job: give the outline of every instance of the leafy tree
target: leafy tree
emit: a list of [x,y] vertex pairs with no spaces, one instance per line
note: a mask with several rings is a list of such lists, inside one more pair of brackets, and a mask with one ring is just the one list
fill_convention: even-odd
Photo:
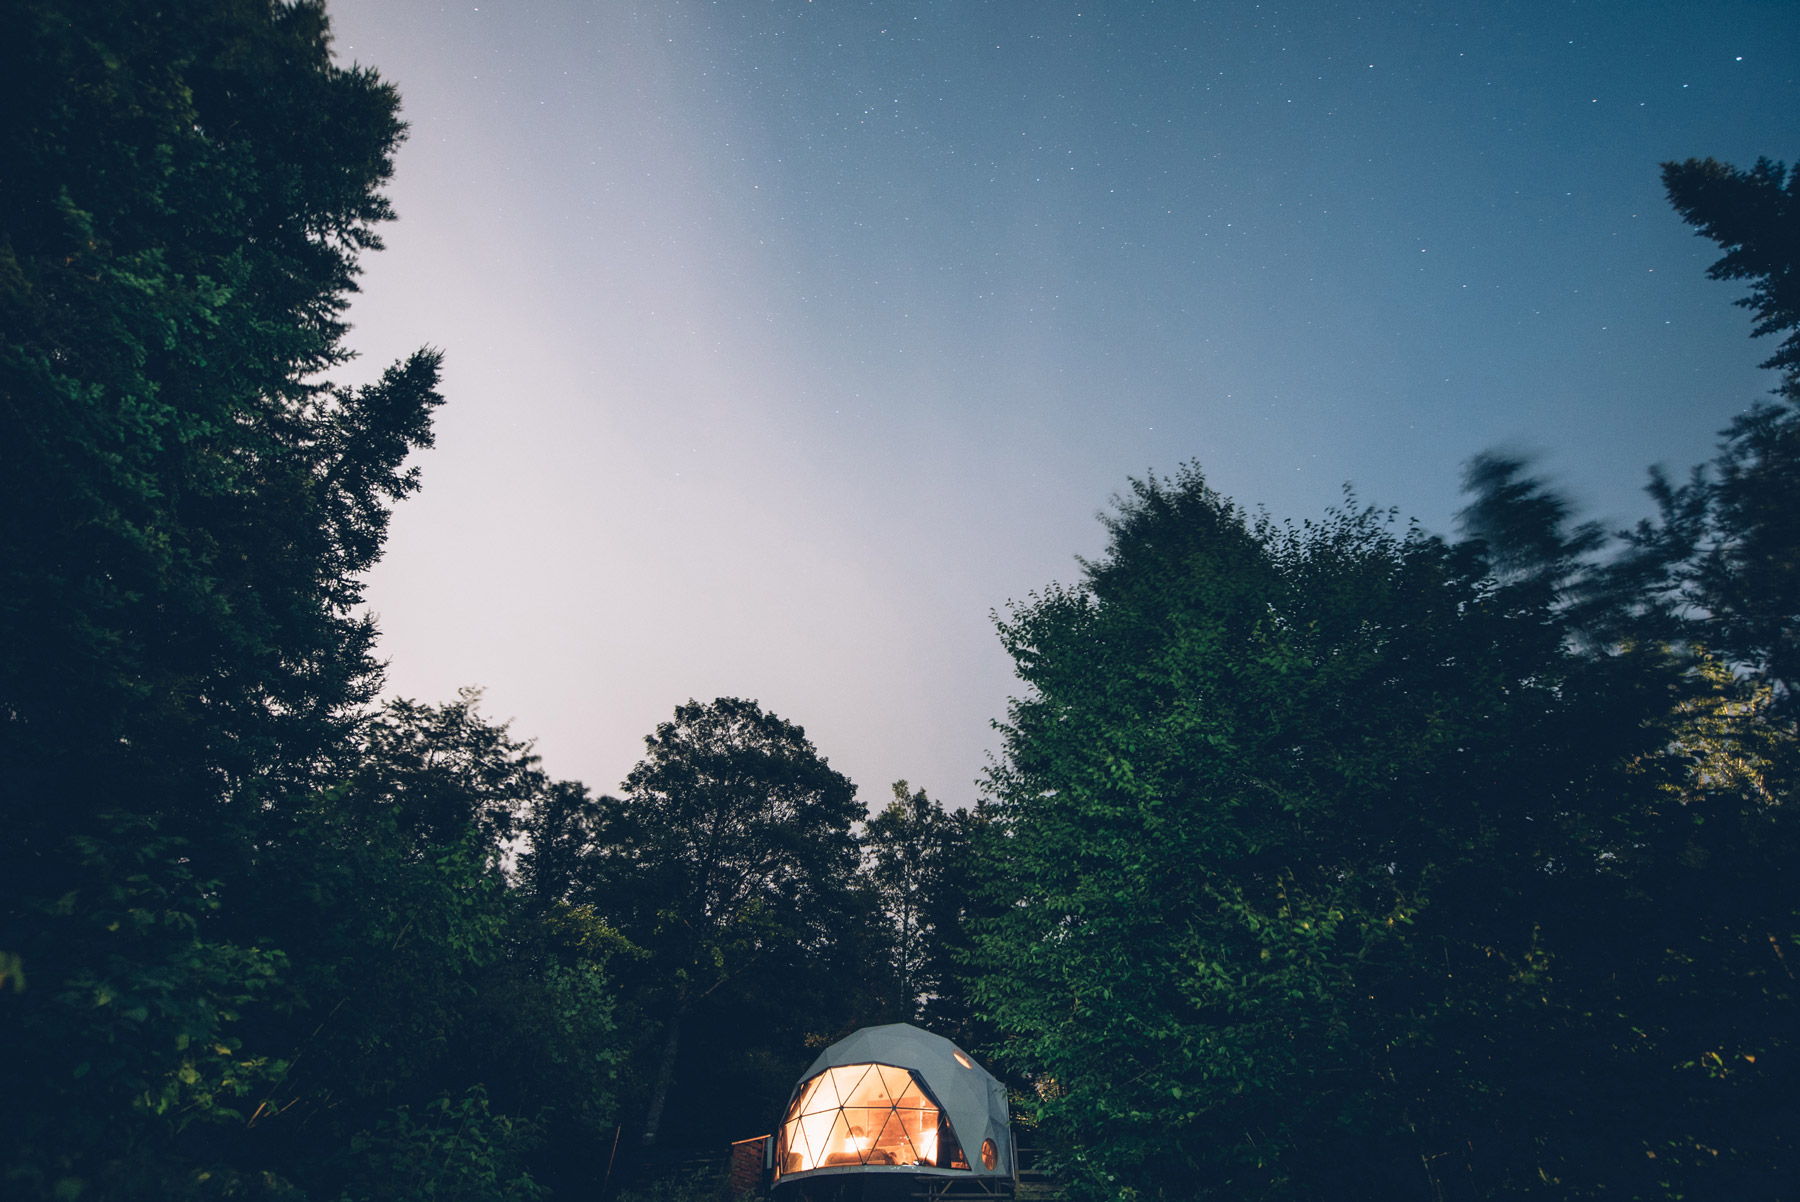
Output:
[[863,869],[880,909],[886,939],[896,1015],[975,1046],[985,1041],[986,1031],[977,1027],[960,958],[968,948],[967,926],[981,904],[974,847],[991,814],[984,803],[969,809],[950,810],[902,780],[894,783],[892,801],[867,821],[863,838]]
[[12,813],[53,832],[127,796],[138,809],[205,803],[310,769],[378,679],[357,580],[380,551],[390,505],[418,486],[403,460],[429,441],[439,356],[422,351],[363,390],[331,388],[317,374],[344,361],[341,314],[354,287],[357,254],[380,245],[372,227],[392,214],[380,191],[402,132],[395,92],[369,71],[332,65],[322,7],[239,0],[182,0],[162,6],[13,1],[1,13],[0,313],[0,444],[7,449],[0,537],[7,569],[3,635],[16,650],[0,669],[8,779],[23,782]]
[[[675,1077],[685,1024],[727,1005],[740,1015],[777,1008],[793,1019],[830,1008],[819,999],[837,990],[833,960],[846,931],[864,922],[855,892],[857,848],[850,826],[863,814],[850,781],[829,766],[798,727],[746,700],[722,698],[705,705],[690,700],[646,739],[647,754],[626,779],[623,799],[600,798],[595,833],[593,846],[581,855],[593,876],[586,896],[633,942],[650,953],[645,991],[655,999],[662,1036],[651,1073],[642,1142],[655,1144]],[[747,1122],[764,1121],[752,1109]],[[577,815],[583,802],[570,798]]]
[[953,819],[921,789],[913,793],[903,779],[894,783],[891,803],[867,821],[862,843],[866,871],[872,880],[891,939],[891,963],[900,1015],[907,1021],[917,1021],[923,1002],[937,994],[941,981],[933,970],[936,929],[932,909],[945,890],[946,861],[955,854]]
[[[248,1024],[257,1046],[280,1050],[282,1064],[246,1111],[242,1132],[213,1146],[224,1165],[263,1167],[314,1196],[391,1197],[425,1195],[526,1198],[553,1179],[576,1191],[596,1184],[576,1159],[604,1146],[615,1116],[620,1049],[609,963],[630,946],[592,913],[559,901],[544,907],[510,884],[504,863],[508,828],[492,816],[530,815],[552,791],[528,745],[479,715],[471,691],[441,707],[396,700],[366,722],[358,760],[339,758],[340,783],[272,816],[254,872],[222,919],[284,950],[287,1005]],[[431,1145],[444,1175],[422,1182],[407,1150]]]
[[524,846],[519,857],[519,876],[522,889],[540,906],[568,904],[591,893],[609,850],[601,845],[608,817],[619,804],[615,798],[595,798],[587,787],[577,782],[556,782],[528,813],[523,822]]
[[[1800,1161],[1793,1133],[1800,1072],[1792,1019],[1800,945],[1800,839],[1790,799],[1800,741],[1795,719],[1796,367],[1793,336],[1767,365],[1783,372],[1782,403],[1757,405],[1727,429],[1716,461],[1680,487],[1652,476],[1661,516],[1627,534],[1623,552],[1514,460],[1486,455],[1471,463],[1461,542],[1389,532],[1373,511],[1348,509],[1295,529],[1249,519],[1189,470],[1175,480],[1138,482],[1109,523],[1113,539],[1076,588],[1054,588],[1013,611],[1000,630],[1030,691],[1010,709],[1004,762],[991,776],[1000,819],[985,844],[996,904],[978,939],[976,994],[1038,1089],[1038,1114],[1082,1192],[1179,1196],[1778,1196]],[[1714,278],[1749,279],[1758,335],[1794,330],[1795,177],[1765,161],[1750,172],[1695,160],[1664,167],[1679,212],[1726,249]]]
[[294,1004],[279,984],[289,954],[221,921],[256,854],[259,826],[278,795],[313,784],[379,682],[357,580],[379,552],[390,506],[417,486],[405,456],[429,442],[439,357],[422,351],[361,390],[330,387],[320,374],[344,361],[342,311],[388,207],[380,192],[402,131],[394,91],[371,72],[333,65],[321,6],[250,0],[176,0],[168,5],[11,0],[0,9],[0,635],[10,650],[0,663],[0,878],[7,880],[0,944],[27,972],[30,987],[6,997],[0,1057],[24,1083],[0,1100],[8,1189],[28,1195],[152,1192],[187,1169],[207,1132],[242,1121],[282,1056],[248,1047],[251,1015]]
[[410,1107],[400,1106],[370,1131],[359,1133],[349,1144],[346,1198],[361,1202],[427,1202],[438,1198],[458,1202],[539,1202],[546,1192],[516,1166],[520,1153],[531,1146],[538,1134],[530,1124],[491,1114],[483,1092],[478,1086],[461,1099],[437,1098],[415,1116]]
[[1415,530],[1396,536],[1376,510],[1348,508],[1298,528],[1251,520],[1188,468],[1173,481],[1141,480],[1110,521],[1110,547],[1075,588],[1054,588],[1013,610],[1000,629],[1030,693],[1010,706],[1004,761],[990,777],[1001,819],[988,864],[1012,902],[980,934],[976,996],[1007,1038],[1004,1049],[1038,1081],[1045,1133],[1069,1149],[1063,1165],[1093,1197],[1129,1189],[1169,1196],[1437,1196],[1454,1174],[1500,1193],[1541,1187],[1540,1169],[1576,1189],[1618,1177],[1625,1136],[1575,1091],[1571,1075],[1607,1061],[1595,1045],[1620,1033],[1556,992],[1558,945],[1588,949],[1600,940],[1569,917],[1626,887],[1610,865],[1633,846],[1636,821],[1675,773],[1662,758],[1681,670],[1656,648],[1578,655],[1559,610],[1590,540],[1558,504],[1497,463],[1476,469],[1485,494],[1470,516],[1492,536],[1451,544]]
[[394,91],[371,71],[334,65],[323,7],[312,0],[175,0],[167,4],[9,0],[0,9],[0,634],[12,650],[0,663],[0,876],[8,883],[0,909],[0,1055],[12,1087],[0,1095],[0,1193],[27,1198],[252,1196],[529,1198],[566,1167],[539,1135],[587,1152],[613,1120],[619,1040],[607,964],[626,944],[589,910],[528,904],[505,875],[517,827],[556,792],[525,745],[477,715],[473,700],[366,712],[381,679],[359,581],[380,552],[390,507],[419,484],[407,454],[430,444],[439,356],[423,350],[358,390],[329,385],[325,374],[345,362],[342,315],[377,224],[392,215],[382,193],[403,128]]

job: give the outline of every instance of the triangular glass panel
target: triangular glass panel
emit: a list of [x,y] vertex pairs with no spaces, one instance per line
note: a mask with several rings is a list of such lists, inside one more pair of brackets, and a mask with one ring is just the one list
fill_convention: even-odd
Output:
[[863,1075],[854,1087],[845,1093],[843,1104],[847,1106],[889,1106],[892,1102],[887,1098],[879,1066],[864,1066]]
[[918,1156],[906,1129],[902,1116],[898,1112],[888,1111],[886,1124],[876,1138],[867,1160],[868,1164],[913,1165],[918,1162]]
[[831,1070],[814,1079],[802,1107],[801,1113],[808,1114],[838,1108],[840,1102]]
[[800,1168],[810,1167],[811,1158],[804,1133],[804,1121],[796,1120],[788,1125],[784,1130],[784,1136],[787,1152],[798,1155]]
[[[862,1154],[850,1132],[848,1120],[840,1110],[831,1126],[829,1134],[823,1141],[822,1155],[818,1161],[819,1167],[829,1167],[862,1164]],[[819,1141],[814,1141],[815,1148],[819,1149]]]
[[929,1115],[926,1123],[914,1137],[914,1145],[918,1152],[921,1163],[935,1166],[938,1161],[938,1150],[939,1128],[935,1115]]
[[810,1169],[821,1166],[829,1148],[831,1130],[841,1119],[841,1111],[831,1110],[805,1116],[798,1122],[805,1145],[803,1152],[803,1167]]
[[896,1097],[896,1105],[901,1108],[916,1109],[922,1109],[931,1108],[931,1104],[919,1088],[917,1083],[911,1079],[909,1074],[905,1087]]
[[851,1065],[832,1069],[831,1075],[838,1094],[840,1106],[862,1104],[857,1096],[859,1090],[870,1069],[869,1065]]
[[882,1078],[886,1098],[891,1101],[899,1098],[911,1083],[911,1075],[907,1070],[890,1066],[877,1066]]
[[864,1155],[872,1148],[890,1110],[886,1108],[847,1107],[844,1111],[849,1127],[849,1134],[859,1154]]

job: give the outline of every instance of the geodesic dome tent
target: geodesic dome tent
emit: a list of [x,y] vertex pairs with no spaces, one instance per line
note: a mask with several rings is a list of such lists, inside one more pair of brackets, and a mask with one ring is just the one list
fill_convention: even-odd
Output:
[[[906,1023],[864,1028],[825,1049],[800,1078],[776,1135],[773,1153],[774,1191],[778,1197],[847,1196],[846,1188],[855,1183],[834,1178],[890,1179],[882,1184],[913,1189],[925,1177],[926,1194],[951,1192],[958,1181],[981,1185],[981,1193],[1011,1192],[1015,1164],[1005,1087],[951,1041]],[[862,1188],[853,1192],[864,1197],[893,1191]]]

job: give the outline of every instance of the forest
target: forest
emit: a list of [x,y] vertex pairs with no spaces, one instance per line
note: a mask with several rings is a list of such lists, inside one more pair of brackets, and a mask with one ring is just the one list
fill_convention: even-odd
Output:
[[897,780],[870,802],[798,725],[747,698],[678,699],[615,794],[546,774],[527,735],[484,715],[477,690],[434,702],[389,698],[362,584],[433,440],[442,352],[427,346],[360,388],[335,386],[362,258],[378,252],[401,123],[396,90],[371,69],[339,65],[317,0],[5,0],[0,9],[0,507],[0,1192],[8,1198],[506,1202],[628,1196],[681,1152],[765,1133],[817,1049],[864,1024],[912,1020],[982,1052],[1071,1199],[1782,1198],[1800,1181],[1800,839],[1793,807],[1800,711],[1800,168],[1686,159],[1660,168],[1674,216],[1718,247],[1712,278],[1740,282],[1773,389],[1720,433],[1716,456],[1684,477],[1649,474],[1655,516],[1620,532],[1590,522],[1520,457],[1475,455],[1454,536],[1412,527],[1355,494],[1309,522],[1280,523],[1215,492],[1197,465],[1122,483],[1102,554],[996,619],[1018,681],[980,797],[938,799]]

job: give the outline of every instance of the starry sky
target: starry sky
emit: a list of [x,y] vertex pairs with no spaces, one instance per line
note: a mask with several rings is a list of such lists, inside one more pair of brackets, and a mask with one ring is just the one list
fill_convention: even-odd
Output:
[[397,83],[411,130],[390,192],[399,212],[352,308],[355,381],[423,343],[445,349],[447,401],[418,495],[401,506],[368,595],[383,627],[391,693],[435,701],[482,685],[486,712],[536,740],[548,770],[611,791],[642,753],[642,737],[687,697],[749,696],[796,723],[876,807],[900,776],[954,805],[972,801],[1014,682],[989,613],[1078,571],[1105,543],[1095,516],[1130,477],[1196,460],[1224,494],[1297,520],[1337,502],[1344,486],[1433,530],[1451,530],[1462,462],[1494,446],[1528,450],[1591,514],[1621,525],[1644,513],[1644,469],[1698,463],[1725,421],[1770,389],[1735,286],[1704,279],[1714,249],[1678,222],[1660,193],[1659,162],[1706,154],[1738,164],[1800,156],[1800,4],[1768,2],[1247,3],[1236,0],[483,0],[331,0],[337,54]]

